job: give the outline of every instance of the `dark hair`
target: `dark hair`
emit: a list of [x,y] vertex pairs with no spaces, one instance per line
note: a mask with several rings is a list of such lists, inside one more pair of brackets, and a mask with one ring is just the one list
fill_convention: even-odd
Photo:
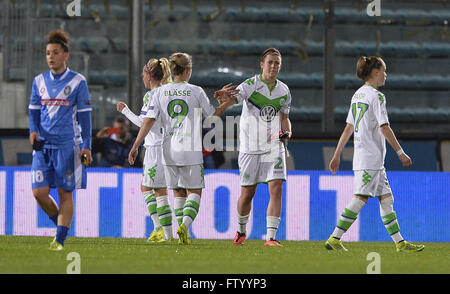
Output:
[[369,78],[371,74],[373,69],[381,69],[383,65],[383,60],[379,57],[375,56],[365,57],[367,56],[363,56],[358,59],[358,60],[356,68],[356,74],[358,78],[365,81]]
[[47,44],[60,44],[62,48],[63,48],[65,52],[69,52],[70,47],[69,42],[70,38],[68,34],[62,30],[60,28],[49,33],[46,37],[48,41]]
[[269,48],[267,49],[261,54],[260,59],[261,62],[264,62],[266,56],[270,54],[272,55],[276,55],[280,57],[281,59],[281,54],[279,50],[275,48]]
[[129,126],[129,121],[125,119],[122,117],[118,117],[113,121],[116,122],[121,123],[127,126]]

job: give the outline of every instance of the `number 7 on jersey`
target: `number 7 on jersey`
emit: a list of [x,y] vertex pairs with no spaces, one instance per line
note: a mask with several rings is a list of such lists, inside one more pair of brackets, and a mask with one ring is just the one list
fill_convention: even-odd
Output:
[[[354,120],[355,121],[356,119],[355,127],[355,132],[358,132],[359,124],[364,115],[368,109],[369,108],[369,104],[359,102],[357,103],[353,103],[352,106],[352,112]],[[357,109],[358,108],[360,110],[359,113],[357,120],[356,121]]]

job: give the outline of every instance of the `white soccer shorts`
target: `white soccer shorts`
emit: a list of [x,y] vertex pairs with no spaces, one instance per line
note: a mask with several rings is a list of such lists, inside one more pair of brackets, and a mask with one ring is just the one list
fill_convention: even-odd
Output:
[[255,154],[239,153],[238,161],[240,173],[240,182],[241,186],[252,186],[261,183],[267,183],[273,180],[286,180],[286,158],[284,149],[280,149],[279,151],[275,152],[260,154]]
[[177,189],[179,188],[196,190],[197,189],[202,189],[205,187],[204,180],[204,171],[203,164],[196,164],[198,165],[180,166],[176,166],[172,165],[168,166],[164,166],[165,176],[166,174],[167,187],[170,189]]
[[384,169],[382,170],[354,170],[354,195],[364,196],[371,197],[377,197],[389,194],[393,194],[392,193],[387,177]]
[[167,186],[165,176],[164,167],[162,163],[162,151],[161,146],[149,146],[146,147],[143,165],[143,174],[142,185],[147,187],[154,188],[166,188]]

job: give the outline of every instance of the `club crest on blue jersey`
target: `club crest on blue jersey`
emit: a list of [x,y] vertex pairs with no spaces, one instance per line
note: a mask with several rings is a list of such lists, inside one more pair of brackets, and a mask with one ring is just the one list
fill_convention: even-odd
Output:
[[66,87],[65,86],[63,91],[66,96],[70,95],[71,91],[71,88],[68,84]]

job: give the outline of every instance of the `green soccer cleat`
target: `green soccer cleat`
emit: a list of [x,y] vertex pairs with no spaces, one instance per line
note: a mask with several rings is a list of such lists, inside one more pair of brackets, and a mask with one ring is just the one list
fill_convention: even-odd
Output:
[[425,247],[425,245],[416,245],[414,244],[403,240],[397,243],[395,243],[397,252],[418,252],[422,251]]
[[60,251],[64,249],[63,245],[56,241],[56,237],[50,244],[49,250],[54,251]]
[[164,231],[162,227],[162,225],[159,229],[155,230],[152,232],[147,240],[147,242],[151,243],[155,243],[164,242]]
[[177,235],[178,233],[179,240],[178,244],[181,245],[188,245],[187,235],[186,228],[184,224],[182,224],[178,227],[177,231]]
[[348,251],[343,245],[341,240],[339,239],[337,239],[332,236],[330,236],[328,240],[325,243],[325,245],[326,249],[330,250],[347,251]]

